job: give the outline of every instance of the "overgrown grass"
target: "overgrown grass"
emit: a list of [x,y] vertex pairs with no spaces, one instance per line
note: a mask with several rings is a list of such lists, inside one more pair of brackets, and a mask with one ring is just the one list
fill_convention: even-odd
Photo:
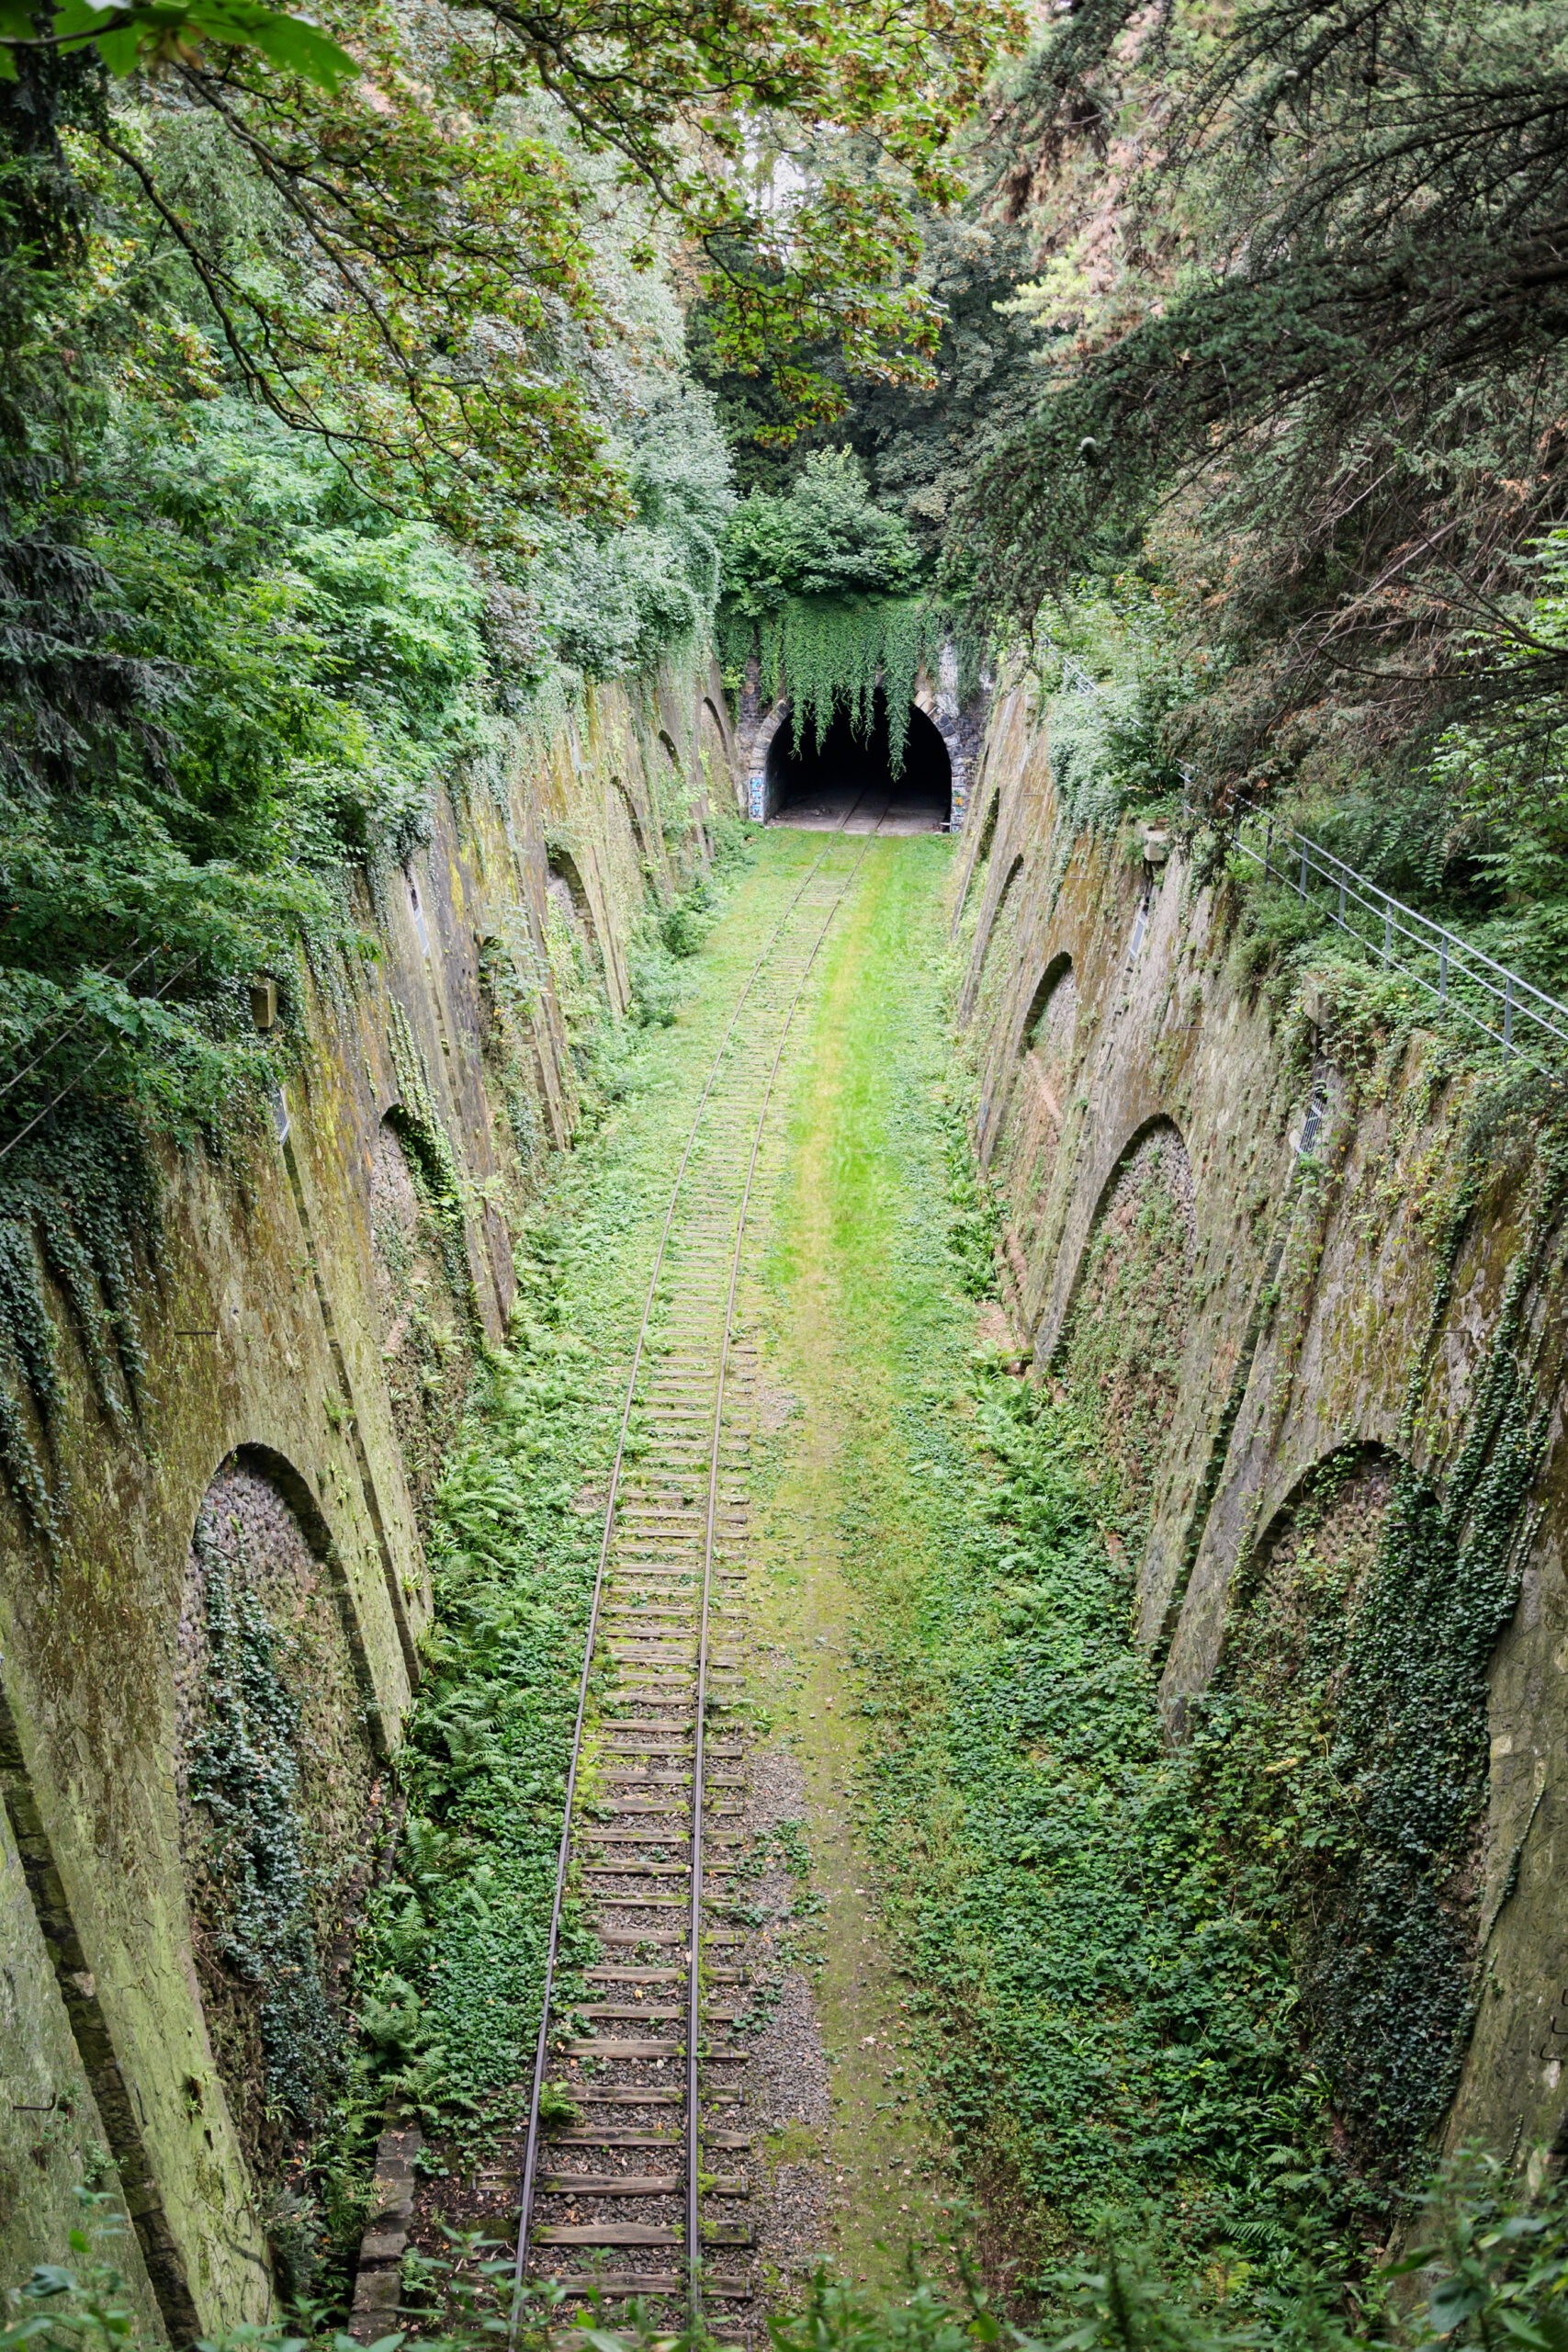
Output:
[[871,1748],[860,1792],[862,1818],[925,2055],[926,2081],[979,2200],[979,2241],[988,2269],[1009,2262],[1021,2309],[1057,2295],[1060,2268],[1089,2248],[1113,2210],[1193,2296],[1257,2312],[1305,2262],[1344,2275],[1363,2267],[1366,2223],[1356,2182],[1333,2155],[1327,2085],[1300,2062],[1289,1936],[1264,1887],[1238,1883],[1220,1821],[1199,1803],[1191,1761],[1164,1747],[1152,1666],[1132,1638],[1134,1539],[1143,1494],[1122,1473],[1088,1397],[1021,1387],[976,1348],[972,1297],[984,1262],[974,1182],[957,1182],[952,1154],[952,1061],[934,895],[914,859],[878,864],[879,904],[838,947],[836,964],[797,1113],[798,1196],[772,1263],[784,1330],[794,1283],[827,1293],[836,1360],[827,1370],[842,1419],[840,1532]]
[[[1126,1493],[1081,1397],[1022,1389],[973,1347],[976,1196],[955,1170],[951,1062],[932,886],[946,845],[906,843],[868,862],[864,910],[837,936],[794,1108],[796,1189],[768,1271],[784,1327],[795,1284],[823,1287],[845,1439],[837,1469],[870,1758],[859,1801],[925,2059],[925,2080],[979,2191],[978,2253],[1059,2352],[1322,2352],[1467,2343],[1568,2352],[1568,2203],[1556,2185],[1533,2208],[1486,2158],[1465,2158],[1437,2184],[1411,2263],[1431,2268],[1407,2303],[1391,2303],[1372,2241],[1416,2209],[1364,2188],[1334,2148],[1328,2082],[1302,2057],[1285,1858],[1302,1846],[1295,1789],[1267,1771],[1258,1715],[1227,1699],[1242,1735],[1220,1723],[1183,1755],[1163,1747],[1151,1667],[1133,1641]],[[521,1303],[512,1351],[495,1354],[439,1496],[439,1625],[404,1774],[412,1804],[399,1883],[380,1894],[363,1966],[369,2044],[356,2077],[362,2127],[392,2087],[451,2142],[483,2142],[530,2050],[600,1477],[671,1153],[767,901],[756,892],[750,925],[719,923],[689,1020],[626,1046],[624,1089],[589,1149],[564,1164],[520,1262]],[[977,2289],[966,2302],[919,2283],[891,2303],[825,2279],[774,2332],[780,2352],[951,2352],[1003,2339],[1034,2351]],[[41,2335],[54,2352],[98,2352],[130,2335],[87,2244],[77,2272],[40,2273],[0,2352]],[[774,842],[762,878],[781,900],[809,846]],[[1470,1544],[1481,1569],[1495,1564],[1487,1503]],[[457,2318],[472,2341],[494,2326],[482,2295]],[[310,2333],[330,2342],[329,2312],[306,2302]],[[233,2339],[283,2352],[276,2328]],[[573,1916],[568,1962],[592,1948]],[[1375,1610],[1365,1635],[1384,1669]]]
[[[397,1768],[408,1806],[394,1877],[372,1896],[358,1960],[360,2041],[351,2094],[320,2147],[312,2186],[323,2223],[346,2257],[357,2231],[353,2181],[363,2175],[379,2116],[388,2102],[423,2122],[436,2175],[458,2167],[526,2119],[517,2087],[531,2069],[584,1630],[597,1557],[604,1484],[615,1442],[624,1383],[670,1182],[702,1080],[745,972],[816,849],[809,842],[783,844],[749,881],[731,922],[722,918],[746,863],[742,842],[726,836],[720,874],[650,920],[646,950],[675,977],[669,1023],[646,1016],[604,1032],[587,1057],[589,1103],[576,1148],[555,1166],[515,1251],[518,1289],[508,1348],[485,1350],[473,1396],[434,1498],[429,1551],[436,1608],[423,1650],[427,1671]],[[576,1902],[568,1900],[561,1959],[565,1996],[586,1996],[574,1974],[596,1951]],[[313,2283],[332,2302],[333,2278],[322,2271]]]

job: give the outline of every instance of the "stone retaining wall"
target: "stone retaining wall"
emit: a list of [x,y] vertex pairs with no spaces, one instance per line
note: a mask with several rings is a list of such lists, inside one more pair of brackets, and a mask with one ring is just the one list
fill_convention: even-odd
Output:
[[[482,1341],[502,1337],[513,1288],[512,1238],[544,1153],[568,1145],[579,1113],[573,1036],[602,1004],[626,1009],[631,935],[650,893],[669,898],[706,858],[709,811],[733,796],[732,745],[716,673],[598,692],[546,750],[523,740],[437,799],[427,847],[362,899],[378,959],[284,1011],[272,1128],[231,1165],[165,1152],[161,1262],[140,1267],[139,1326],[147,1363],[142,1425],[129,1438],[100,1409],[63,1302],[54,1299],[67,1405],[60,1434],[61,1541],[48,1549],[0,1496],[0,2278],[62,2254],[76,2183],[107,2165],[136,2223],[127,2256],[138,2303],[181,2340],[268,2311],[275,2268],[242,2129],[201,1993],[216,1960],[201,1953],[181,1822],[196,1650],[187,1564],[203,1498],[263,1495],[299,1560],[253,1563],[258,1590],[305,1581],[359,1690],[367,1757],[340,1759],[345,1801],[397,1743],[432,1602],[420,1537],[429,1465],[410,1438],[427,1404],[436,1447]],[[458,1205],[417,1213],[400,1181],[422,1153],[444,1155]],[[219,2038],[232,2053],[251,2028],[235,2015]]]
[[[1190,1176],[1190,1261],[1185,1273],[1168,1430],[1148,1462],[1147,1532],[1136,1583],[1139,1636],[1156,1656],[1172,1736],[1223,1657],[1232,1583],[1288,1517],[1314,1467],[1348,1447],[1404,1456],[1440,1480],[1457,1455],[1541,1174],[1525,1144],[1498,1150],[1449,1251],[1443,1240],[1474,1082],[1461,1064],[1433,1080],[1430,1035],[1416,1029],[1392,1055],[1314,978],[1249,979],[1235,952],[1235,894],[1127,826],[1117,835],[1075,831],[1054,797],[1047,732],[1021,689],[998,699],[972,797],[971,840],[955,874],[954,940],[964,951],[960,1014],[978,1076],[977,1143],[1004,1193],[1003,1283],[1015,1326],[1033,1345],[1033,1378],[1068,1374],[1074,1306],[1101,1220],[1145,1136],[1174,1134]],[[1568,1925],[1556,1869],[1568,1866],[1568,1449],[1563,1445],[1564,1234],[1552,1210],[1525,1295],[1517,1351],[1547,1417],[1547,1450],[1527,1528],[1520,1600],[1490,1670],[1493,1772],[1478,1898],[1477,2021],[1450,2128],[1540,2168],[1568,2135]],[[1070,1020],[1043,1017],[1070,974]]]

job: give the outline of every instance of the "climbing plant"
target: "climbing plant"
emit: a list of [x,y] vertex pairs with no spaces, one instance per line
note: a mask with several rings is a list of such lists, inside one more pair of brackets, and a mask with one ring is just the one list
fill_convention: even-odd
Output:
[[39,1280],[44,1270],[64,1299],[99,1403],[113,1421],[125,1424],[137,1411],[145,1361],[137,1316],[138,1250],[155,1256],[160,1229],[156,1185],[145,1153],[129,1122],[113,1112],[79,1110],[45,1136],[22,1143],[0,1170],[0,1471],[36,1530],[48,1537],[56,1529],[59,1501],[50,1442],[63,1401],[56,1332]]
[[901,774],[915,680],[923,662],[933,668],[943,645],[955,632],[947,608],[919,591],[921,556],[905,518],[872,497],[860,462],[848,449],[813,454],[785,497],[756,491],[731,512],[720,542],[719,650],[735,682],[754,657],[767,699],[790,695],[797,744],[812,732],[819,748],[837,710],[843,708],[856,735],[866,737],[874,724],[879,686],[885,696],[892,774]]
[[845,711],[857,735],[866,736],[874,722],[878,691],[885,696],[890,771],[901,775],[915,684],[922,664],[933,670],[952,630],[946,608],[925,597],[810,597],[791,595],[755,620],[730,605],[720,616],[721,653],[735,676],[756,657],[763,694],[770,701],[787,694],[792,703],[795,740],[803,743],[811,733],[819,746],[837,711]]
[[[1472,2018],[1477,1923],[1475,1842],[1488,1792],[1488,1664],[1517,1601],[1532,1487],[1544,1457],[1550,1409],[1532,1379],[1526,1310],[1553,1242],[1554,1214],[1549,1187],[1511,1269],[1495,1329],[1476,1376],[1464,1439],[1446,1469],[1426,1473],[1407,1461],[1370,1468],[1354,1453],[1333,1459],[1308,1482],[1287,1531],[1252,1558],[1238,1599],[1225,1664],[1214,1694],[1201,1708],[1201,1781],[1243,1870],[1273,1878],[1294,1939],[1308,2053],[1331,2085],[1336,2109],[1368,2169],[1402,2181],[1419,2160],[1451,2096]],[[1413,1381],[1404,1442],[1418,1404],[1424,1364]]]
[[343,2069],[342,2030],[326,2000],[311,1906],[312,1882],[302,1811],[299,1741],[302,1711],[281,1673],[280,1638],[255,1593],[225,1558],[209,1506],[205,1504],[192,1538],[206,1608],[208,1656],[203,1685],[203,1716],[189,1744],[189,1797],[204,1823],[200,1871],[209,1890],[217,1953],[243,1984],[254,1988],[267,2097],[298,2130],[312,2122]]
[[422,1052],[403,1008],[393,1001],[390,1034],[401,1099],[389,1115],[405,1148],[415,1185],[436,1234],[444,1267],[453,1295],[471,1315],[476,1312],[471,1268],[468,1260],[461,1180],[450,1140],[431,1091]]

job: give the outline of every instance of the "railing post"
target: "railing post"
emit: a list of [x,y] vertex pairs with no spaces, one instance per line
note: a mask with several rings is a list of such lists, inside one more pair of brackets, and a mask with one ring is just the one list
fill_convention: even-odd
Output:
[[[1221,799],[1224,814],[1215,820],[1230,829],[1229,839],[1240,848],[1243,823],[1251,816],[1264,819],[1263,877],[1296,890],[1305,903],[1309,876],[1337,885],[1337,919],[1342,928],[1376,957],[1378,951],[1365,931],[1348,918],[1353,883],[1358,911],[1375,915],[1377,900],[1382,903],[1382,967],[1401,973],[1448,1009],[1496,1040],[1488,1013],[1478,1004],[1472,1009],[1464,990],[1455,999],[1450,989],[1450,967],[1457,956],[1460,976],[1480,980],[1487,994],[1502,1001],[1501,1042],[1506,1054],[1523,1054],[1513,1032],[1523,989],[1526,1012],[1559,1046],[1568,1046],[1568,1004],[1544,993],[1417,910],[1410,907],[1286,822],[1278,876],[1273,866],[1274,812],[1239,794]],[[1436,989],[1425,976],[1420,960],[1436,947],[1438,967]],[[1396,959],[1393,944],[1397,911],[1402,937],[1411,943]],[[1287,844],[1300,847],[1299,865]],[[1478,973],[1469,959],[1473,956],[1484,968]]]

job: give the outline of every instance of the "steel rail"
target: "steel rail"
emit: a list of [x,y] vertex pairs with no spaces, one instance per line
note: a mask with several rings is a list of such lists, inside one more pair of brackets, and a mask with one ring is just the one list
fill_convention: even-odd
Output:
[[[516,2256],[508,2343],[515,2346],[528,2261],[528,2241],[536,2193],[540,2132],[540,2108],[548,2048],[562,1911],[571,1853],[573,1816],[589,1693],[626,1444],[646,1344],[674,1217],[705,1113],[741,1015],[795,910],[865,796],[860,794],[806,874],[746,979],[709,1069],[680,1161],[660,1235],[637,1337],[613,1462],[580,1677],[543,1981],[541,2012],[534,2062],[520,2196]],[[693,2115],[688,2127],[694,2143],[697,2119]]]
[[799,975],[795,990],[784,1015],[757,1113],[744,1184],[739,1206],[720,1342],[710,1449],[694,1712],[693,1801],[690,1840],[687,2020],[687,2251],[689,2324],[695,2328],[702,2315],[702,2248],[700,2217],[700,2144],[699,2052],[701,2047],[703,1851],[704,1787],[710,1612],[724,1398],[747,1219],[768,1110],[788,1038],[812,969],[840,908],[849,895],[881,824],[878,820],[829,910]]

